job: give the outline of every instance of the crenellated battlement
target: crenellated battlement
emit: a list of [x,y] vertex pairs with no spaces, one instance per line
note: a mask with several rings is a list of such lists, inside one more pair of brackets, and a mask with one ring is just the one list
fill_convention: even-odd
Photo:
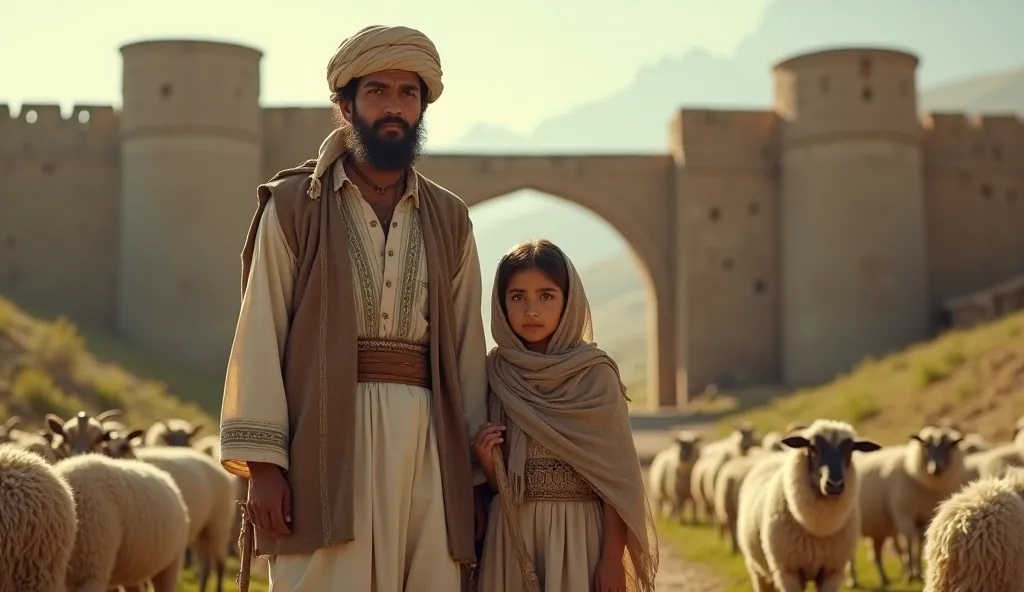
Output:
[[923,145],[926,163],[930,168],[941,167],[971,167],[1024,169],[1024,120],[1014,114],[977,116],[964,113],[940,113],[927,114],[921,119]]
[[27,154],[40,154],[73,150],[78,151],[95,149],[104,153],[117,147],[120,113],[111,105],[75,104],[66,117],[59,104],[41,103],[23,103],[16,114],[7,104],[0,104],[0,151]]
[[675,116],[670,127],[670,149],[679,164],[689,167],[733,168],[767,170],[776,166],[778,150],[778,119],[775,113],[768,111],[754,111],[695,109],[681,109]]

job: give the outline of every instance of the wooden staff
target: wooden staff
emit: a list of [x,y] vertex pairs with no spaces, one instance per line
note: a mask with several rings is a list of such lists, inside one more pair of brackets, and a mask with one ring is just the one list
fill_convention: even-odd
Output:
[[492,455],[499,495],[504,513],[506,530],[513,544],[524,582],[524,592],[542,592],[539,581],[535,571],[522,534],[518,517],[518,509],[510,491],[501,446],[497,445],[492,448]]

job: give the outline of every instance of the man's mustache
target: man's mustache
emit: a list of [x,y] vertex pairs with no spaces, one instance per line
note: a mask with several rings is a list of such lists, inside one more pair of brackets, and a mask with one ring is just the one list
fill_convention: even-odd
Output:
[[374,122],[373,127],[374,131],[378,131],[386,125],[390,125],[392,124],[400,126],[404,132],[408,133],[411,129],[410,124],[400,117],[383,117]]

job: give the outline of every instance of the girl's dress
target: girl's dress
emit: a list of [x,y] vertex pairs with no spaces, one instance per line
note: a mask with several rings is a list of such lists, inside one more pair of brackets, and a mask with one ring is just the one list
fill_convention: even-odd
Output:
[[[583,477],[571,467],[531,438],[527,449],[524,500],[518,507],[518,519],[525,543],[542,588],[546,592],[590,592],[595,571],[600,558],[603,527],[602,501]],[[505,513],[499,496],[495,495],[490,507],[487,530],[479,577],[479,592],[519,592],[525,589],[520,567],[512,541],[507,532]]]

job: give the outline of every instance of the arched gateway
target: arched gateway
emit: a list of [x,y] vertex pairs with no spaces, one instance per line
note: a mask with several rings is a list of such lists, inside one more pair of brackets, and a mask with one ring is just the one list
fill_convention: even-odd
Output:
[[635,321],[647,323],[648,350],[654,358],[647,361],[650,406],[675,407],[677,403],[677,376],[685,374],[685,366],[677,356],[674,318],[675,294],[671,254],[674,250],[672,204],[674,162],[669,156],[489,156],[443,154],[424,157],[418,168],[429,178],[456,193],[471,207],[522,189],[531,189],[558,196],[581,206],[599,215],[618,231],[631,246],[644,272],[649,299],[648,318]]

